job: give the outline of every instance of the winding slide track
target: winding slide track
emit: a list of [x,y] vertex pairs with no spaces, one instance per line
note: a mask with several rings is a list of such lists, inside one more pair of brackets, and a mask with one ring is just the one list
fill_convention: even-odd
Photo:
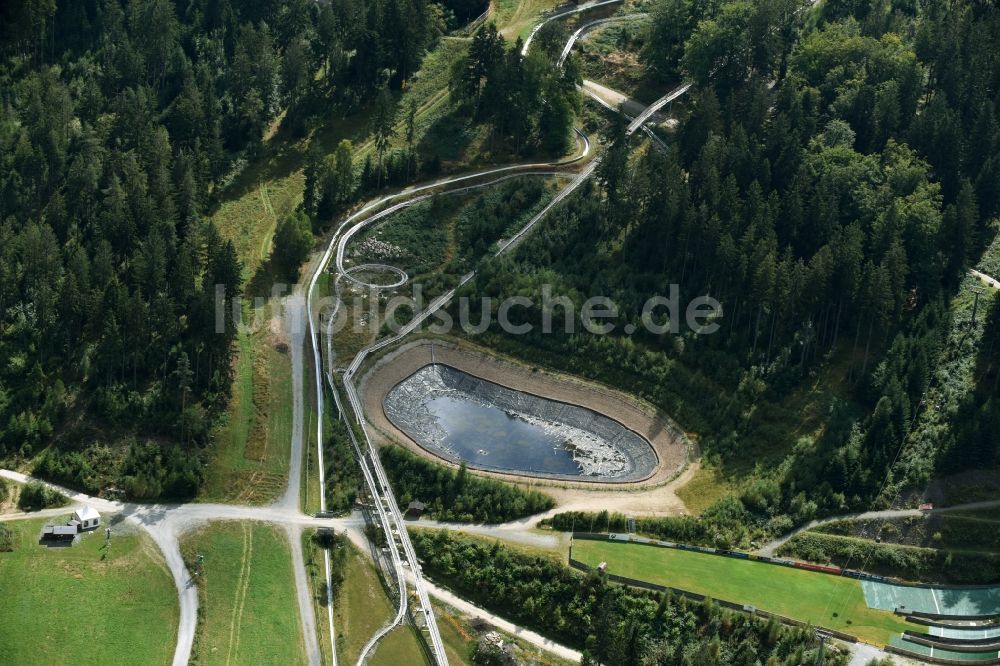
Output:
[[[108,514],[117,514],[146,530],[161,550],[177,587],[180,613],[173,665],[180,666],[189,663],[197,627],[198,594],[180,551],[180,536],[199,525],[218,520],[260,521],[284,526],[294,547],[304,527],[336,527],[361,540],[359,520],[311,517],[302,513],[299,506],[304,410],[301,352],[293,359],[294,423],[289,482],[283,495],[271,506],[198,503],[180,504],[138,504],[100,499],[45,482],[46,486],[69,497],[75,505],[91,506]],[[377,452],[369,436],[353,378],[365,357],[413,332],[452,298],[457,289],[476,277],[474,271],[463,277],[458,286],[434,301],[396,335],[368,346],[355,357],[343,376],[343,387],[364,440],[364,446],[352,428],[348,429],[381,526],[393,547],[389,549],[399,588],[400,603],[394,620],[375,634],[366,645],[360,661],[366,660],[380,639],[401,622],[409,608],[408,583],[413,586],[426,621],[429,642],[437,664],[448,664],[427,591],[439,596],[447,594],[425,581]],[[573,178],[548,205],[496,251],[498,256],[518,244],[545,215],[580,186],[593,173],[597,159],[574,171],[590,154],[592,148],[586,136],[577,129],[581,153],[566,161],[501,167],[442,179],[376,199],[340,223],[309,282],[304,307],[314,361],[318,417],[316,429],[320,480],[323,484],[323,373],[313,300],[318,279],[339,248],[336,277],[350,277],[342,266],[342,250],[348,240],[342,235],[360,221],[353,233],[387,213],[375,214],[385,205],[396,202],[411,206],[416,199],[486,186],[519,175],[559,175]],[[312,609],[301,557],[296,557],[295,577],[309,664],[318,664],[321,660],[312,621]],[[294,350],[302,347],[302,292],[287,299]],[[571,659],[580,654],[512,625],[508,628],[532,643]],[[341,415],[347,414],[334,380],[332,340],[328,339],[327,380]],[[332,648],[331,663],[337,665],[331,593],[328,584],[327,615]],[[532,35],[548,20],[622,0],[605,0],[555,14],[536,26]],[[36,480],[22,473],[0,469],[0,477],[23,484]],[[0,517],[0,521],[66,513],[66,507],[57,511]],[[330,583],[330,558],[325,552],[326,577]],[[325,495],[320,493],[321,510],[325,510]],[[471,612],[475,607],[463,601],[464,607]]]
[[[436,665],[446,665],[448,661],[418,560],[374,442],[370,436],[355,381],[358,370],[369,355],[397,342],[418,329],[433,315],[448,304],[459,290],[476,276],[475,270],[461,278],[457,285],[435,299],[396,333],[366,346],[354,356],[341,378],[347,405],[341,399],[336,384],[331,357],[333,350],[332,340],[327,339],[326,383],[333,395],[342,416],[353,413],[352,424],[348,429],[380,527],[385,533],[399,596],[396,616],[372,636],[361,652],[359,663],[365,662],[383,637],[403,622],[409,609],[408,582],[412,584],[419,604],[414,610],[423,615],[428,640]],[[317,426],[318,467],[322,486],[324,469],[322,449],[325,400],[319,321],[313,307],[319,277],[333,261],[333,273],[337,280],[351,269],[344,268],[344,255],[350,239],[367,226],[406,207],[435,196],[486,187],[508,178],[523,175],[572,175],[572,179],[534,216],[516,233],[500,245],[494,256],[504,254],[521,242],[545,215],[579,188],[593,173],[601,158],[596,157],[575,172],[569,170],[589,156],[590,144],[583,132],[576,131],[583,149],[579,155],[567,161],[518,165],[484,170],[439,180],[376,199],[342,221],[335,231],[309,282],[306,298],[307,320],[315,370],[315,387],[318,413]],[[630,136],[664,105],[686,92],[689,86],[685,85],[660,98],[633,120],[626,132]],[[533,36],[549,20],[593,8],[622,1],[606,0],[555,14],[535,27],[521,51],[526,54]],[[321,510],[325,510],[325,500],[321,499]]]

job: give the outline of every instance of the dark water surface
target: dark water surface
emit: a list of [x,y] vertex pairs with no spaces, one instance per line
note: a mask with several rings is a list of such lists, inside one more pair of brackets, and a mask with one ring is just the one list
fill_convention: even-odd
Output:
[[442,395],[429,400],[424,404],[446,433],[443,443],[459,457],[474,467],[568,475],[579,475],[580,471],[573,459],[572,453],[563,447],[565,441],[557,435],[546,431],[541,427],[515,417],[496,407],[487,407],[449,395]]

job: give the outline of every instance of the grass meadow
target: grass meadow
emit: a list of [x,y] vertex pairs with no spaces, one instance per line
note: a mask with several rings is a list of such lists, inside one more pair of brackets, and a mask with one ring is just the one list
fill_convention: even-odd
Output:
[[[394,609],[386,593],[373,564],[354,545],[348,545],[349,550],[345,562],[344,580],[335,601],[334,618],[337,636],[338,657],[341,663],[356,663],[362,649],[365,644],[375,632],[393,617]],[[407,658],[393,665],[416,663]],[[411,657],[416,660],[421,654],[415,651]]]
[[169,663],[174,652],[179,614],[176,587],[155,544],[144,533],[114,534],[106,550],[104,529],[81,536],[73,547],[45,548],[38,545],[39,534],[45,522],[62,523],[65,519],[51,520],[17,520],[3,524],[14,532],[13,552],[0,552],[0,662],[7,664]]
[[199,664],[223,664],[301,663],[305,661],[304,644],[293,578],[290,549],[284,532],[270,525],[226,521],[212,523],[186,536],[181,542],[185,562],[192,563],[198,554],[204,554],[203,573],[198,580],[201,611],[192,662]]

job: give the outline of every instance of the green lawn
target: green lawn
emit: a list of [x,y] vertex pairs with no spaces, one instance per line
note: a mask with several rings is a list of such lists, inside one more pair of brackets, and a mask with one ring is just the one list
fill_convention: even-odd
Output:
[[[372,563],[352,545],[348,545],[349,551],[345,561],[344,580],[338,595],[335,599],[334,618],[337,636],[337,646],[340,663],[355,664],[362,648],[375,632],[393,617],[394,609],[387,596]],[[411,663],[405,660],[394,666]]]
[[608,572],[711,596],[718,599],[750,605],[795,619],[852,634],[864,640],[884,645],[889,643],[891,637],[913,626],[891,613],[868,608],[859,582],[854,579],[772,565],[764,563],[651,546],[603,541],[574,540],[573,557],[593,567],[604,561],[608,563]]
[[187,536],[181,541],[185,562],[193,563],[197,554],[204,554],[203,575],[198,579],[201,610],[193,662],[203,664],[280,664],[302,663],[306,660],[293,578],[290,549],[284,532],[272,526],[245,522],[215,522]]
[[325,572],[323,551],[312,538],[317,530],[307,529],[302,531],[301,538],[306,570],[316,623],[317,638],[320,650],[321,664],[328,664],[332,663],[330,656],[331,652],[328,614],[326,606],[325,585]]
[[404,664],[408,666],[430,665],[432,663],[423,644],[414,627],[410,625],[404,625],[395,628],[383,638],[376,648],[368,662],[374,666],[400,666]]
[[291,441],[292,404],[291,370],[288,351],[277,349],[287,341],[275,333],[277,326],[270,326],[271,306],[263,306],[256,311],[258,330],[252,333],[242,329],[238,334],[238,354],[235,366],[232,397],[223,422],[216,430],[214,451],[206,470],[205,479],[199,498],[204,501],[219,501],[246,504],[265,504],[278,498],[284,490],[287,482]]
[[113,536],[105,557],[103,530],[86,534],[71,548],[44,548],[38,545],[38,535],[46,520],[26,520],[3,523],[15,532],[13,552],[0,552],[0,660],[4,664],[170,663],[174,650],[178,623],[177,590],[156,546],[144,533]]

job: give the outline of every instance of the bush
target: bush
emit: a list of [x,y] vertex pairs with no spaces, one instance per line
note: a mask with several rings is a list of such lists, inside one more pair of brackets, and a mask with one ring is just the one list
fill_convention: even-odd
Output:
[[28,511],[34,511],[43,509],[63,506],[68,503],[68,499],[56,490],[50,488],[39,482],[31,482],[24,487],[18,501],[18,507],[23,510]]
[[0,552],[12,552],[14,549],[14,538],[15,534],[13,530],[5,524],[0,523]]

